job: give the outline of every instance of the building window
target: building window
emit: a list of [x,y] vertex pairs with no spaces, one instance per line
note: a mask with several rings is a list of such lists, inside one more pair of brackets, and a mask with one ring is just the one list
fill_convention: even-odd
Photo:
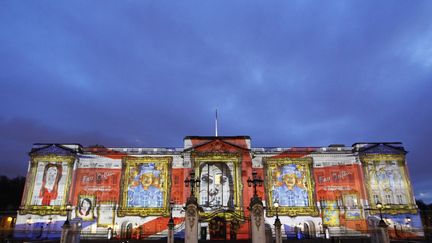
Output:
[[400,195],[397,195],[398,203],[400,204],[404,204],[402,195],[398,194]]
[[378,195],[373,195],[373,199],[375,204],[377,204],[379,201]]
[[387,205],[388,204],[392,204],[392,202],[391,195],[385,195]]

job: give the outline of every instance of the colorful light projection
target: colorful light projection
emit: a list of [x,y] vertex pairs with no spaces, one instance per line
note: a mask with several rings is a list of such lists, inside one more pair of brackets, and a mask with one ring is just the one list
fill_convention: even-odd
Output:
[[234,205],[233,200],[234,193],[233,170],[233,163],[213,162],[203,162],[200,166],[200,179],[201,185],[199,189],[199,203],[203,206],[205,210],[211,210],[212,208],[224,206]]
[[154,215],[168,215],[169,199],[169,191],[171,185],[170,172],[172,157],[124,157],[123,166],[125,168],[121,184],[123,185],[122,196],[119,212],[119,216],[130,215],[137,215],[141,216]]
[[108,202],[117,203],[119,198],[120,191],[120,187],[121,169],[94,168],[78,168],[76,174],[76,178],[74,194],[76,194],[73,197],[76,201],[80,195],[92,195],[96,198],[98,203],[104,202]]
[[405,165],[404,155],[394,155],[372,154],[364,155],[360,158],[363,161],[366,181],[366,190],[368,191],[369,199],[369,204],[374,208],[376,207],[376,203],[380,202],[385,205],[384,212],[392,214],[401,213],[416,213],[416,208],[411,190],[411,186],[407,176],[407,173]]
[[164,183],[161,180],[161,167],[155,163],[143,163],[133,168],[132,175],[129,179],[132,181],[128,184],[127,193],[127,207],[162,207],[163,201],[164,200],[163,195],[162,188],[159,186]]
[[365,199],[361,171],[361,167],[357,164],[344,164],[340,165],[334,165],[314,168],[315,184],[316,182],[317,200],[319,201],[322,212],[322,216],[323,224],[330,226],[339,226],[343,223],[345,227],[361,229],[366,227],[361,207],[361,201]]
[[302,215],[312,215],[316,216],[318,212],[314,202],[314,183],[311,176],[312,158],[265,158],[266,164],[266,175],[267,207],[271,208],[267,212],[268,216],[273,216],[275,211],[273,205],[276,200],[279,204],[279,214],[293,216]]
[[[203,209],[205,213],[201,215],[209,216],[212,212],[224,209],[235,209],[237,214],[241,215],[244,213],[240,209],[241,202],[240,187],[240,177],[239,158],[238,154],[226,155],[208,155],[202,156],[193,154],[192,159],[194,162],[195,167],[194,169],[196,174],[199,175],[200,181],[199,193],[198,198],[200,205]],[[225,216],[230,219],[233,212],[232,210],[229,212],[225,212]]]
[[33,213],[42,215],[49,214],[65,214],[63,210],[66,204],[67,194],[69,190],[71,178],[72,166],[75,157],[67,156],[61,156],[49,155],[47,156],[36,156],[31,159],[30,178],[33,178],[29,186],[29,193],[31,196],[26,199],[25,208],[20,212],[25,213]]
[[97,211],[97,226],[102,227],[113,227],[114,225],[115,211],[115,205],[109,202],[103,202],[101,203],[100,203],[98,208]]
[[333,227],[341,225],[340,224],[339,215],[340,217],[340,211],[337,205],[336,201],[326,201],[325,207],[323,209],[323,216],[322,221],[323,219],[323,224]]
[[78,201],[78,208],[76,211],[76,216],[81,218],[85,221],[92,221],[94,218],[95,198],[93,195],[80,195]]

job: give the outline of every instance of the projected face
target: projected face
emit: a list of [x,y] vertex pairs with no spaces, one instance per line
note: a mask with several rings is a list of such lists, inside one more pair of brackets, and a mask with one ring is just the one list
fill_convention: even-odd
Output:
[[154,177],[153,179],[153,174],[151,173],[146,173],[141,176],[141,180],[143,188],[146,190],[152,185],[153,181]]
[[228,168],[225,164],[219,163],[210,163],[202,165],[200,180],[201,180],[200,191],[200,204],[206,207],[223,206],[228,206],[228,202],[230,198],[230,183],[228,175],[230,173]]
[[80,214],[85,216],[89,215],[91,208],[91,204],[92,204],[90,200],[91,199],[85,198],[81,201],[80,208]]
[[283,179],[288,189],[292,189],[294,186],[296,182],[295,174],[287,174],[283,176]]
[[48,168],[47,172],[46,173],[46,184],[45,186],[50,189],[52,189],[56,181],[58,170],[57,172],[57,167],[53,167],[55,166]]

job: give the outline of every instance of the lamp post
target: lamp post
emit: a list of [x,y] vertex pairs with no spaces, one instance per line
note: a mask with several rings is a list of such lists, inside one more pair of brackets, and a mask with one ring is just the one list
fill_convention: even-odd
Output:
[[406,235],[405,233],[407,240],[409,236],[410,228],[411,218],[407,216],[405,219],[406,229]]
[[50,232],[52,221],[52,217],[49,217],[47,223],[47,232],[46,237],[47,239]]
[[380,215],[380,220],[378,224],[379,228],[380,227],[386,228],[388,226],[383,219],[382,210],[383,206],[381,202],[377,202],[376,205],[377,209],[378,208]]
[[66,216],[67,216],[66,220],[64,224],[65,225],[69,226],[70,224],[70,215],[72,210],[72,206],[70,202],[66,205]]
[[173,231],[174,227],[173,212],[172,214],[174,203],[171,199],[170,204],[170,208],[169,206],[170,214],[170,218],[168,222],[168,227],[170,231]]
[[276,212],[276,220],[274,221],[280,221],[278,217],[278,210],[279,204],[277,199],[274,203],[274,205]]
[[72,206],[70,202],[68,202],[66,206],[66,219],[62,227],[62,231],[61,236],[60,243],[63,243],[72,242],[74,235],[72,230],[72,226],[70,223],[70,217],[72,209]]
[[254,197],[258,197],[257,192],[257,186],[262,186],[263,180],[258,176],[256,171],[254,169],[252,172],[252,179],[249,177],[247,181],[249,187],[252,187],[253,185],[254,191]]
[[411,218],[407,216],[405,219],[405,222],[408,229],[410,228]]
[[252,243],[261,243],[266,241],[265,230],[264,209],[264,205],[260,197],[258,197],[257,190],[257,186],[262,186],[263,180],[258,176],[256,171],[254,169],[252,172],[252,178],[249,177],[247,181],[249,187],[253,186],[254,190],[254,194],[250,201],[249,205],[249,209],[251,212],[250,216],[252,240]]
[[200,180],[195,178],[195,172],[192,170],[190,174],[190,178],[188,177],[186,177],[185,182],[185,186],[188,187],[190,186],[191,188],[191,197],[194,196],[194,191],[195,187],[199,187],[200,185]]
[[29,218],[27,218],[26,222],[27,226],[27,230],[30,231],[32,223],[32,220],[30,216]]
[[191,243],[198,243],[198,233],[199,207],[197,198],[195,197],[194,188],[200,186],[200,180],[195,177],[195,172],[192,170],[190,174],[190,178],[187,177],[184,181],[186,187],[191,186],[191,196],[187,199],[185,208],[185,241]]
[[279,220],[278,213],[278,209],[279,205],[278,200],[276,200],[273,205],[276,211],[276,217],[274,225],[275,227],[275,233],[276,243],[282,243],[281,225],[280,218]]

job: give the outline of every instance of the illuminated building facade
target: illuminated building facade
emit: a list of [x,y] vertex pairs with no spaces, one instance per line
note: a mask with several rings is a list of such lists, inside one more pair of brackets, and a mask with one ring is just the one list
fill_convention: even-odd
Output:
[[357,143],[351,146],[333,145],[322,147],[252,148],[250,138],[246,136],[218,137],[206,137],[191,136],[184,138],[184,148],[106,148],[102,146],[83,147],[78,144],[35,144],[31,152],[27,179],[15,231],[16,237],[41,238],[58,238],[66,217],[66,204],[72,204],[72,221],[80,222],[82,237],[108,237],[144,239],[150,237],[165,237],[171,208],[174,219],[176,236],[181,238],[184,227],[184,205],[191,191],[184,183],[193,171],[201,183],[194,191],[201,209],[198,235],[202,239],[250,239],[250,227],[248,206],[254,191],[247,182],[253,171],[264,180],[263,186],[256,188],[266,207],[266,223],[273,227],[276,212],[275,201],[279,204],[277,211],[282,224],[283,236],[289,238],[301,238],[346,235],[364,235],[380,221],[377,203],[383,203],[382,213],[393,237],[415,235],[422,227],[412,190],[406,163],[406,152],[401,143]]

